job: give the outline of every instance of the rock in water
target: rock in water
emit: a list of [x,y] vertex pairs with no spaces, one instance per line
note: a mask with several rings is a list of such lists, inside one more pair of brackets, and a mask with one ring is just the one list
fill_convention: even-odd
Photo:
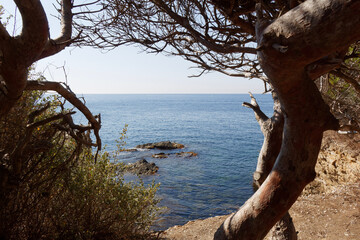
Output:
[[182,157],[186,158],[193,157],[197,156],[198,154],[194,152],[179,152],[181,153],[176,153],[177,158],[178,157]]
[[157,153],[159,154],[153,154],[152,157],[155,158],[168,158],[169,154],[161,153]]
[[181,152],[177,153],[169,153],[167,154],[163,153],[153,154],[152,157],[155,158],[160,158],[158,159],[164,158],[168,158],[169,156],[173,156],[187,158],[194,157],[198,155],[197,153],[193,152]]
[[150,175],[154,174],[158,171],[159,167],[154,163],[153,162],[151,163],[147,162],[145,159],[141,159],[136,162],[131,164],[129,164],[125,167],[125,171],[135,174],[142,175]]
[[164,150],[181,149],[185,147],[183,144],[181,144],[177,143],[168,141],[161,141],[163,142],[152,143],[148,143],[136,146],[136,148],[145,149],[159,149]]

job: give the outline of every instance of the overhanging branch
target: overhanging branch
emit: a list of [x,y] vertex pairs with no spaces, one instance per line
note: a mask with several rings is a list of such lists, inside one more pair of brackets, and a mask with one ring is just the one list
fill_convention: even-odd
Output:
[[101,127],[101,125],[100,116],[94,116],[90,111],[85,105],[85,104],[78,99],[74,93],[69,90],[69,89],[64,87],[61,83],[57,82],[43,81],[45,82],[33,81],[28,81],[25,90],[34,90],[55,91],[63,97],[83,113],[90,123],[93,130],[94,130],[94,134],[96,138],[96,145],[98,149],[98,152],[101,148],[101,139],[99,135],[99,131]]

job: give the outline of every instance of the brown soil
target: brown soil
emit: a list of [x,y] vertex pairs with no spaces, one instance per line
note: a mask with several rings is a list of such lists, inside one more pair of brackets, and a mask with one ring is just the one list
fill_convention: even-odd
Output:
[[[313,194],[300,197],[291,209],[290,213],[292,217],[297,231],[298,231],[298,240],[360,240],[360,184],[353,184],[340,187],[330,193],[318,194]],[[216,230],[226,218],[228,216],[219,216],[202,220],[191,221],[182,226],[175,226],[166,230],[162,237],[171,240],[212,240]]]
[[360,240],[360,183],[339,187],[330,193],[313,194],[306,196],[302,196],[294,205],[289,212],[293,217],[295,226],[298,232],[299,239],[343,240],[341,239],[353,240]]
[[[345,140],[343,136],[339,136],[334,132],[325,134],[326,138],[324,142],[317,167],[318,177],[316,181],[305,189],[304,193],[297,201],[289,211],[293,219],[297,231],[298,231],[298,240],[360,240],[360,184],[359,171],[353,171],[359,169],[360,163],[359,151],[360,147],[360,136]],[[206,219],[191,221],[182,226],[175,226],[170,228],[160,235],[162,239],[175,240],[212,240],[215,232],[227,216],[218,216]],[[335,147],[337,152],[336,156],[334,156],[334,151]],[[336,163],[334,165],[334,159],[336,159]]]

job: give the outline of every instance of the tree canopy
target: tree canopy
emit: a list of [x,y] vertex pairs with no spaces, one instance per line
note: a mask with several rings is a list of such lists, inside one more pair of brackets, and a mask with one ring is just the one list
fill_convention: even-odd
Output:
[[[167,1],[160,0],[156,1],[116,0],[118,1],[102,2],[104,10],[95,15],[91,14],[87,15],[85,19],[95,25],[77,24],[76,28],[86,35],[85,44],[106,48],[111,48],[125,44],[136,44],[150,52],[163,52],[181,56],[188,60],[193,62],[204,72],[214,70],[233,76],[265,78],[259,65],[257,54],[264,46],[259,45],[261,36],[256,36],[256,26],[260,17],[262,22],[270,23],[284,16],[289,16],[302,6],[297,6],[303,1],[259,1],[256,8],[256,1],[207,1],[203,0]],[[309,71],[313,78],[328,72],[332,69],[339,69],[343,72],[349,67],[350,59],[359,58],[359,49],[354,46],[350,52],[345,46],[342,51],[338,50],[331,54],[327,54],[309,64]],[[274,49],[285,53],[290,47],[280,41],[271,45]],[[358,89],[360,84],[355,80],[351,82]],[[316,3],[313,7],[317,9],[320,5]],[[293,24],[294,29],[301,28]]]
[[[310,5],[306,6],[300,1],[209,1],[202,0],[168,1],[153,1],[120,0],[116,1],[105,1],[101,3],[104,10],[95,14],[88,14],[83,18],[92,25],[77,24],[75,29],[85,34],[84,44],[109,49],[122,45],[134,44],[151,53],[157,53],[161,52],[182,57],[191,62],[201,70],[197,76],[210,71],[217,71],[234,77],[259,78],[268,84],[268,79],[260,65],[258,54],[264,47],[261,42],[264,35],[255,34],[260,25],[265,26],[270,25],[280,19],[289,20],[285,16],[293,16],[297,9],[307,10]],[[360,54],[359,44],[356,40],[349,44],[329,53],[327,52],[307,62],[305,66],[308,75],[314,80],[324,75],[323,79],[339,78],[350,87],[351,95],[360,98],[359,58]],[[291,47],[287,42],[288,37],[282,36],[270,46],[277,51],[286,54]],[[292,55],[298,56],[304,49],[306,43],[307,52],[319,52],[318,48],[311,45],[311,40],[297,43],[303,47]],[[334,10],[342,5],[341,1],[335,4],[330,1],[314,2],[313,9],[319,9],[327,4]],[[316,18],[316,11],[305,16],[299,12],[298,23],[313,21],[309,18]],[[327,30],[319,26],[319,33],[323,31],[331,32],[340,20],[334,19],[333,23],[328,24]],[[289,23],[288,29],[296,29],[301,34],[302,26],[294,21]],[[356,115],[352,114],[352,129],[360,130],[360,124],[356,119]],[[332,105],[341,104],[338,97],[332,99]],[[330,100],[328,92],[321,89],[326,99]],[[342,118],[346,115],[337,111],[338,118]],[[266,83],[265,92],[272,89]],[[349,116],[342,122],[344,126]],[[338,24],[340,28],[343,24]],[[355,29],[351,25],[350,29]]]

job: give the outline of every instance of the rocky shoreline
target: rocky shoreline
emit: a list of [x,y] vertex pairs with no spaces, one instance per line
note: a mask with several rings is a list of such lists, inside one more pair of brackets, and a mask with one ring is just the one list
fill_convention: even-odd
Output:
[[[305,188],[302,195],[293,206],[290,210],[297,231],[299,240],[315,240],[319,239],[324,240],[337,240],[341,239],[352,240],[358,240],[360,235],[360,138],[359,134],[351,136],[339,134],[333,131],[325,132],[321,149],[316,167],[317,176],[315,180]],[[161,239],[176,240],[212,240],[216,230],[228,216],[217,216],[201,220],[191,221],[182,226],[175,226],[168,229],[160,234]]]

